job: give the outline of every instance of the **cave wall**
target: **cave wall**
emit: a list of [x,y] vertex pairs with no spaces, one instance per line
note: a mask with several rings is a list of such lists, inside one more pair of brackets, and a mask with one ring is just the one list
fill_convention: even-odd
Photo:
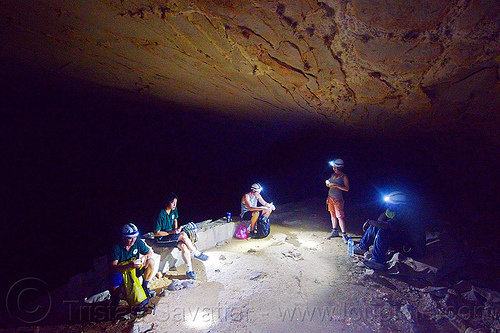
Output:
[[306,122],[318,120],[358,131],[407,131],[472,126],[498,137],[500,6],[496,0],[457,0],[435,1],[406,0],[250,1],[157,1],[95,0],[91,1],[23,0],[0,4],[3,40],[1,46],[2,72],[15,80],[27,75],[38,84],[43,84],[57,76],[80,78],[98,84],[210,111],[239,117],[300,119]]

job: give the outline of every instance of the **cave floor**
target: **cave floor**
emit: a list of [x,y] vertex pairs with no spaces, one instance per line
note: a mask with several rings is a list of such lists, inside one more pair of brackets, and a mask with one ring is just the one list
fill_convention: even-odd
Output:
[[[120,319],[78,324],[41,327],[40,332],[252,332],[484,332],[491,332],[499,329],[500,300],[497,292],[479,288],[474,289],[470,281],[464,281],[454,286],[435,285],[430,274],[416,278],[369,270],[361,262],[361,257],[350,258],[347,254],[347,247],[339,237],[328,241],[327,225],[318,226],[318,219],[325,219],[325,212],[299,205],[288,207],[272,219],[271,235],[264,239],[233,239],[205,252],[210,258],[207,262],[193,261],[197,278],[190,287],[174,291],[166,290],[174,278],[185,282],[185,266],[156,276],[149,284],[157,293],[148,312],[140,316],[127,315]],[[428,257],[428,265],[443,265],[436,262],[439,246]],[[487,298],[470,298],[478,292]],[[352,235],[355,241],[359,241],[361,235]]]

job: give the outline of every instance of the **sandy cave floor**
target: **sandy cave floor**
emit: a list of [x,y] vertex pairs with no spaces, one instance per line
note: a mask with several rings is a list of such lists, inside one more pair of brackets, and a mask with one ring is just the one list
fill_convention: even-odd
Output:
[[[205,262],[193,259],[194,269],[198,277],[192,287],[170,292],[166,287],[175,279],[185,280],[185,265],[152,279],[150,285],[160,296],[154,296],[149,312],[138,316],[129,315],[117,320],[43,327],[32,332],[253,332],[491,332],[500,331],[498,300],[484,303],[467,302],[452,289],[435,286],[427,278],[411,279],[375,272],[364,267],[359,256],[353,258],[347,257],[347,247],[340,237],[327,241],[328,227],[317,223],[319,218],[324,219],[324,212],[319,212],[312,205],[305,208],[290,207],[274,217],[270,235],[264,239],[233,239],[205,252],[210,258]],[[470,310],[483,307],[480,321]],[[430,264],[440,256],[433,255],[427,260]],[[359,241],[361,235],[352,235],[355,241]],[[494,315],[484,317],[485,312]]]
[[[348,317],[344,317],[345,307],[357,307],[362,292],[350,282],[350,275],[346,268],[351,267],[352,260],[346,254],[346,246],[340,238],[328,241],[325,232],[300,231],[282,226],[273,226],[272,236],[261,240],[234,240],[218,248],[206,252],[211,258],[205,263],[197,262],[195,268],[198,273],[199,286],[194,289],[185,289],[174,292],[168,292],[159,302],[154,315],[147,316],[142,321],[141,325],[152,327],[158,331],[227,332],[268,332],[272,331],[289,332],[304,331],[313,328],[317,332],[336,331],[340,332],[356,324]],[[183,271],[179,271],[182,277]]]
[[[272,233],[268,238],[260,240],[235,240],[206,252],[211,257],[206,263],[196,262],[194,271],[198,272],[197,288],[168,291],[159,301],[153,314],[146,316],[135,324],[139,332],[200,332],[356,332],[419,331],[419,327],[426,332],[457,331],[454,323],[446,319],[436,321],[417,308],[424,306],[435,316],[435,303],[429,299],[430,295],[419,292],[412,286],[365,269],[360,261],[361,257],[349,258],[346,253],[346,246],[340,238],[326,240],[327,232],[315,231],[302,231],[295,228],[273,226]],[[184,277],[185,270],[181,269],[155,281],[160,291],[178,274],[180,279]]]
[[[154,313],[137,320],[133,328],[138,332],[376,332],[489,332],[500,331],[498,303],[482,303],[466,302],[452,289],[432,285],[433,274],[423,274],[396,276],[367,269],[361,262],[362,256],[347,257],[347,247],[340,238],[326,240],[328,227],[317,222],[325,217],[321,202],[312,204],[284,207],[281,213],[275,214],[270,235],[264,239],[232,240],[206,252],[211,258],[206,262],[194,261],[195,271],[198,275],[195,288],[176,291],[166,291],[164,297],[160,297]],[[430,255],[425,258],[425,264],[437,267],[442,266],[445,253],[439,242],[429,249]],[[184,279],[185,269],[182,265],[178,271],[169,273],[154,282],[160,292],[175,278]],[[351,235],[355,241],[360,241],[361,235]],[[482,307],[483,312],[471,312]]]

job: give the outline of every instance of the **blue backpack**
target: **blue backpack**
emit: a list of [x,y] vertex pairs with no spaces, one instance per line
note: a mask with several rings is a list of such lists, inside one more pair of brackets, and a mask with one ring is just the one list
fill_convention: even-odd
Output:
[[261,216],[260,216],[256,224],[256,234],[253,238],[264,238],[268,236],[270,232],[270,222],[269,218]]

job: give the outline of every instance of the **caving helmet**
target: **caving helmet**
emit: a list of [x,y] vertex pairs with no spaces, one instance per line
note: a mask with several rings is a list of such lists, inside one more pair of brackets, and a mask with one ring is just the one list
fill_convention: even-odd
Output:
[[397,191],[393,192],[392,192],[384,197],[384,201],[389,204],[394,205],[402,205],[407,203],[407,199],[405,195],[401,192]]
[[344,167],[344,161],[341,159],[335,159],[329,162],[329,163],[332,167],[336,167],[339,168],[339,169]]
[[140,234],[139,233],[137,226],[132,223],[127,223],[129,224],[125,224],[122,228],[122,236],[127,238],[136,237]]
[[258,183],[255,183],[251,185],[251,190],[256,191],[262,191],[263,187]]

